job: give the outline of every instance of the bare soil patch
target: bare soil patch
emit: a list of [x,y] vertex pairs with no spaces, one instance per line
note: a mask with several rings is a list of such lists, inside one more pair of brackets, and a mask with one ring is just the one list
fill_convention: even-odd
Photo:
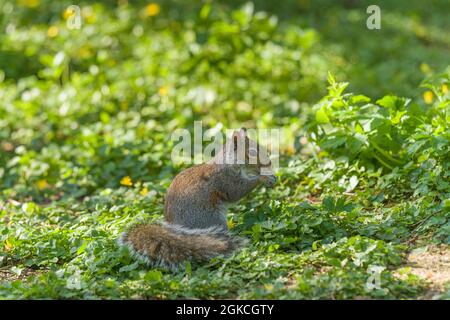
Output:
[[450,283],[450,245],[440,244],[442,245],[430,245],[411,251],[407,257],[407,262],[406,267],[411,268],[411,273],[428,282],[430,286],[430,290],[418,298],[421,299],[430,299],[442,293],[445,289],[446,284]]
[[0,268],[0,282],[4,282],[5,281],[7,282],[19,280],[23,280],[31,276],[35,276],[43,273],[45,271],[41,270],[37,270],[29,268],[22,269],[20,273],[12,271],[11,266],[8,266]]

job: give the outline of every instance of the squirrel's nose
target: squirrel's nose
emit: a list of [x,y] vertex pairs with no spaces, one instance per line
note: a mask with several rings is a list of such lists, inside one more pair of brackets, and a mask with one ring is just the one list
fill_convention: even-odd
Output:
[[263,175],[262,177],[261,175],[261,180],[266,186],[271,187],[276,183],[277,179],[275,175]]

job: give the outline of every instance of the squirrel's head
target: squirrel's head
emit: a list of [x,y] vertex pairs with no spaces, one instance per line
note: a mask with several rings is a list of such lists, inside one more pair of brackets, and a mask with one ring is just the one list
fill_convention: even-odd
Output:
[[239,131],[234,131],[230,139],[224,144],[225,160],[225,164],[231,165],[238,170],[245,179],[254,180],[256,179],[268,186],[272,186],[276,182],[276,178],[272,170],[271,161],[266,149],[258,144],[255,140],[250,139],[247,134],[247,130],[242,127]]

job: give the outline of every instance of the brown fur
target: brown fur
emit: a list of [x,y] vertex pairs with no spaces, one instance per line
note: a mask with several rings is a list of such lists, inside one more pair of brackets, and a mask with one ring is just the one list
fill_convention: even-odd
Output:
[[152,260],[156,260],[160,257],[164,257],[165,263],[170,264],[178,264],[184,261],[192,259],[200,261],[204,261],[216,255],[222,254],[226,254],[236,248],[238,242],[231,240],[229,236],[224,234],[191,234],[174,232],[174,230],[158,224],[140,224],[131,229],[129,233],[125,235],[123,242],[132,244],[133,248],[140,254],[145,256]]
[[[122,242],[130,247],[133,253],[140,257],[144,257],[151,264],[176,269],[179,264],[186,260],[193,259],[203,261],[220,254],[228,254],[242,244],[242,239],[230,236],[227,232],[227,224],[225,208],[226,204],[237,201],[252,191],[261,181],[271,186],[275,180],[274,176],[261,176],[259,171],[263,166],[267,167],[267,160],[264,165],[259,161],[255,164],[249,164],[249,147],[264,152],[261,154],[268,159],[268,155],[254,141],[247,138],[245,130],[241,129],[232,136],[213,161],[186,169],[181,172],[175,177],[167,191],[165,199],[164,214],[166,225],[154,224],[143,224],[133,227],[122,237]],[[246,163],[222,163],[221,159],[228,156],[227,152],[236,152],[238,139],[245,139],[245,155]]]

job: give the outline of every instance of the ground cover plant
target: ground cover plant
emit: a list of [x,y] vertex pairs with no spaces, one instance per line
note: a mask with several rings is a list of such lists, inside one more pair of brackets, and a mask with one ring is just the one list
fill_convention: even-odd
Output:
[[[0,1],[0,214],[0,298],[138,299],[153,298],[385,299],[450,298],[450,106],[448,89],[450,85],[448,5],[445,1],[379,1],[383,22],[380,30],[366,29],[368,1],[205,1],[80,1],[82,24],[80,29],[67,28],[69,1],[29,0],[7,1]],[[178,128],[192,128],[194,121],[202,121],[204,128],[283,128],[285,133],[281,148],[279,182],[273,189],[259,188],[230,210],[227,222],[232,232],[250,240],[248,246],[229,257],[218,257],[205,264],[187,264],[185,272],[173,273],[146,267],[117,246],[116,240],[126,228],[137,221],[162,219],[164,194],[174,176],[186,166],[171,162],[172,132]]]

